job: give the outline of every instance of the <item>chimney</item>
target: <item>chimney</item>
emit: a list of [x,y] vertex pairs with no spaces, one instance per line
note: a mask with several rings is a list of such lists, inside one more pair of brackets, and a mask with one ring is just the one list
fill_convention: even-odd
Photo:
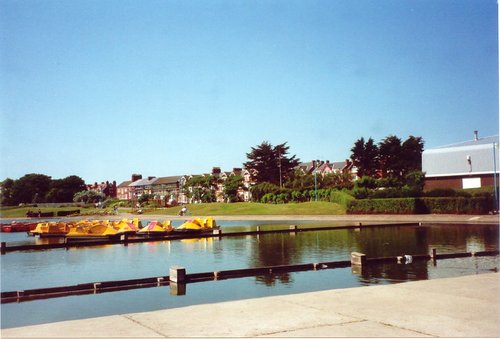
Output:
[[478,141],[479,139],[478,135],[478,131],[476,130],[474,130],[474,141]]
[[212,174],[214,175],[221,174],[221,168],[219,167],[213,167],[212,170]]
[[136,181],[142,179],[142,175],[140,174],[132,174],[132,177],[131,178],[134,183]]

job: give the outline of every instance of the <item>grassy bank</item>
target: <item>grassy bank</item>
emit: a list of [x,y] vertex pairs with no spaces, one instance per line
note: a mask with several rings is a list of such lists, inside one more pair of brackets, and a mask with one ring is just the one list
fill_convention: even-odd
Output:
[[[345,214],[345,208],[338,204],[326,202],[306,202],[304,203],[272,204],[252,203],[232,203],[228,204],[224,203],[196,204],[187,205],[188,210],[190,215],[332,215]],[[181,207],[175,207],[173,208],[149,209],[144,210],[144,214],[154,214],[177,215]]]
[[[304,203],[273,204],[251,203],[233,203],[229,204],[223,203],[195,204],[187,205],[189,215],[199,215],[203,216],[212,215],[280,215],[334,215],[345,214],[345,208],[337,203],[321,202],[308,202]],[[38,212],[38,208],[20,207],[4,207],[0,209],[0,217],[5,218],[24,218],[29,210]],[[171,208],[143,208],[143,214],[177,215],[182,206],[178,206]],[[113,214],[111,209],[79,208],[82,216],[102,215]],[[75,207],[43,207],[39,209],[43,212],[52,212],[65,211],[75,209]],[[118,212],[125,213],[135,213],[129,208],[120,208]]]

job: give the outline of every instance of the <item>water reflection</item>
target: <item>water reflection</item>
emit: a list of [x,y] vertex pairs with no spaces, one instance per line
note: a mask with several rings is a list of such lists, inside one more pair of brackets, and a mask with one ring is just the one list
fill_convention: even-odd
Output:
[[[126,246],[119,245],[24,252],[13,252],[1,256],[1,279],[2,291],[9,291],[92,282],[161,276],[168,275],[169,266],[177,265],[185,267],[188,273],[205,272],[256,267],[350,260],[350,252],[363,252],[369,257],[382,257],[406,254],[427,254],[435,247],[439,253],[499,250],[499,226],[475,225],[432,225],[418,227],[386,227],[264,234],[257,236],[249,236],[158,241],[130,244]],[[377,284],[384,284],[490,272],[499,268],[499,256],[438,260],[435,267],[431,261],[414,261],[410,264],[384,264],[372,265],[359,269],[344,268],[313,271],[268,274],[261,276],[196,283],[177,287],[173,290],[166,286],[84,296],[76,296],[2,305],[2,327],[63,320],[94,316],[143,311],[254,297]],[[277,224],[267,225],[252,223],[241,227],[266,227],[287,228],[288,224]]]

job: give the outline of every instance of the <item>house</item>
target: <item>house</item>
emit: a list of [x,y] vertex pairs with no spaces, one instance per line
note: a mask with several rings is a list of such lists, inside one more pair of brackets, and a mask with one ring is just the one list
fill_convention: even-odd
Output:
[[153,193],[153,189],[152,184],[156,178],[155,176],[148,176],[150,177],[140,179],[135,181],[130,184],[129,185],[131,197],[131,200],[136,201],[141,195],[146,194],[151,194]]
[[117,191],[116,180],[111,183],[108,181],[104,182],[91,184],[86,185],[87,190],[92,190],[97,192],[102,193],[107,197],[109,197],[113,198],[117,197]]
[[425,184],[424,188],[426,191],[438,188],[465,189],[482,187],[498,185],[499,162],[498,153],[499,137],[498,135],[480,138],[475,130],[473,140],[458,143],[424,150],[422,154],[422,170],[425,174]]
[[155,195],[154,199],[162,205],[170,206],[179,203],[186,203],[187,201],[185,195],[182,191],[182,187],[183,187],[186,181],[186,176],[169,176],[167,177],[161,177],[157,178],[151,182],[152,192]]
[[121,200],[132,200],[133,195],[132,194],[132,190],[133,190],[130,184],[139,180],[143,178],[141,174],[132,174],[131,179],[131,180],[124,181],[117,186],[117,198]]

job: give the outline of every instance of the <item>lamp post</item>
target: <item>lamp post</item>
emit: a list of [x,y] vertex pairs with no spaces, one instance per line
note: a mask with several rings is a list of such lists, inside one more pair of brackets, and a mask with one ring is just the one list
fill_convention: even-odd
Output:
[[316,172],[317,168],[317,164],[318,160],[315,160],[313,161],[314,165],[314,177],[315,193],[315,201],[317,201],[317,176]]
[[494,172],[493,170],[494,186],[494,200],[495,206],[494,211],[498,211],[499,205],[498,195],[497,178],[496,159],[496,149],[498,146],[499,145],[495,142],[493,142],[493,166]]
[[278,165],[279,169],[279,174],[280,190],[282,187],[282,177],[281,160],[281,151],[279,145],[278,147],[278,153],[279,161]]

